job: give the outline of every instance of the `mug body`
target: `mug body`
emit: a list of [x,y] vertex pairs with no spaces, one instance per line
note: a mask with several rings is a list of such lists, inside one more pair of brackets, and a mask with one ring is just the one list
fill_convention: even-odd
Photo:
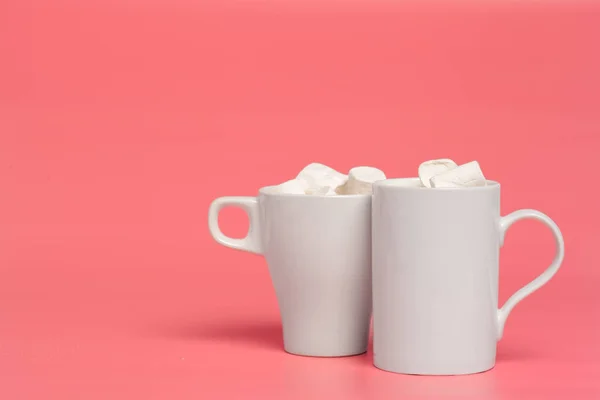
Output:
[[285,351],[298,355],[327,357],[356,355],[367,351],[372,306],[371,255],[371,195],[327,196],[289,195],[276,193],[270,188],[262,188],[258,197],[260,239],[278,301],[282,322]]
[[500,241],[499,223],[500,213],[500,185],[490,181],[486,187],[451,189],[433,189],[422,187],[417,178],[382,180],[374,184],[372,212],[374,363],[377,368],[397,373],[431,375],[454,375],[481,372],[492,368],[495,363],[497,335],[498,269]]

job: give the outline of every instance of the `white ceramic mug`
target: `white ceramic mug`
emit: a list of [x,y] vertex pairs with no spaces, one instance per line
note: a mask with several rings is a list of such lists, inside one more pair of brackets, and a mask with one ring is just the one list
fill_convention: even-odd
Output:
[[[373,252],[373,291],[374,365],[381,369],[398,373],[428,375],[455,375],[481,372],[492,368],[495,364],[497,341],[501,338],[506,320],[515,305],[549,281],[561,265],[564,255],[564,242],[559,228],[549,217],[536,210],[518,210],[504,217],[500,217],[500,185],[492,180],[484,187],[434,189],[422,187],[418,178],[382,180],[374,184],[372,226]],[[550,266],[538,277],[511,296],[502,307],[498,310],[499,251],[508,228],[517,221],[526,218],[538,220],[550,228],[556,240],[556,255]]]
[[[282,321],[284,347],[287,352],[299,355],[329,357],[354,355],[366,352],[368,341],[372,306],[371,257],[371,195],[328,196],[283,194],[277,192],[271,187],[261,188],[258,197],[224,197],[214,200],[209,209],[209,228],[214,240],[225,246],[264,255],[267,262],[277,298]],[[218,212],[225,206],[235,206],[244,209],[249,216],[250,224],[248,235],[242,239],[229,238],[222,233],[218,225]]]

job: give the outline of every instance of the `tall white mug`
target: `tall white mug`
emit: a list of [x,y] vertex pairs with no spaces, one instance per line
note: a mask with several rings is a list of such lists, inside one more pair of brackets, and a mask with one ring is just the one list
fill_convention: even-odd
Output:
[[[500,185],[492,180],[482,187],[460,188],[423,188],[417,178],[383,180],[374,184],[372,216],[374,361],[375,367],[392,372],[425,375],[455,375],[475,373],[491,369],[495,364],[497,342],[502,336],[506,319],[515,305],[549,281],[559,268],[564,256],[564,242],[559,228],[549,217],[536,210],[518,210],[504,217],[500,217]],[[556,240],[556,254],[552,263],[542,274],[511,296],[502,307],[498,310],[499,251],[508,228],[517,221],[526,218],[538,220],[550,228]]]
[[[284,348],[286,352],[298,355],[328,357],[356,355],[367,351],[372,306],[371,255],[371,195],[328,196],[285,194],[277,193],[271,186],[260,189],[258,197],[224,197],[214,200],[209,209],[209,228],[213,237],[218,243],[231,248],[264,255],[267,262],[278,303],[282,321]],[[247,212],[250,222],[249,232],[244,239],[229,238],[222,233],[218,225],[218,213],[225,206],[239,207]]]

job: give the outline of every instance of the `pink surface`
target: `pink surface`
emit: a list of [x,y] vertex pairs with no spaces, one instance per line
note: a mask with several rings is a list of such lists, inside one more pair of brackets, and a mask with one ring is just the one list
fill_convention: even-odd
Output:
[[[566,398],[588,399],[600,397],[599,287],[597,160],[600,142],[600,7],[570,2],[507,4],[488,2],[485,9],[466,2],[443,6],[433,2],[343,3],[151,1],[12,1],[0,5],[0,399],[209,399],[440,398],[531,399]],[[283,353],[277,305],[263,258],[226,249],[211,241],[207,228],[207,208],[213,198],[225,195],[254,195],[259,187],[285,180],[313,160],[344,170],[359,164],[379,166],[391,176],[413,176],[421,160],[448,156],[462,163],[477,158],[487,176],[503,183],[502,213],[529,206],[548,213],[562,228],[566,243],[566,262],[553,281],[518,306],[508,320],[495,369],[480,375],[447,378],[399,376],[374,369],[371,354],[343,359],[312,359]],[[553,258],[552,236],[540,225],[525,222],[511,229],[502,252],[500,301],[541,272]],[[223,215],[224,231],[241,237],[248,223],[238,209]]]

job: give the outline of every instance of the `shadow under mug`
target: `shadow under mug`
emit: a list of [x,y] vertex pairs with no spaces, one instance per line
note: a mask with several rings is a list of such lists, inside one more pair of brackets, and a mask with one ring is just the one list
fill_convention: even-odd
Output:
[[[284,350],[297,355],[328,357],[356,355],[366,352],[368,343],[372,303],[371,260],[371,195],[328,196],[283,194],[275,192],[273,186],[260,189],[258,197],[222,197],[213,201],[209,209],[209,229],[212,236],[218,243],[231,248],[263,255],[267,262],[278,303],[282,321]],[[219,228],[218,215],[221,209],[230,206],[239,207],[246,211],[250,222],[246,238],[236,239],[225,236]]]
[[[485,187],[431,189],[422,187],[418,178],[381,180],[374,184],[373,203],[373,283],[374,365],[381,369],[399,373],[429,375],[451,375],[477,373],[490,369],[495,365],[497,341],[501,339],[507,318],[514,306],[549,281],[559,268],[564,256],[564,241],[558,226],[548,217],[540,211],[525,209],[500,217],[500,184],[489,180]],[[556,252],[553,262],[542,274],[512,295],[502,307],[498,309],[499,254],[507,229],[521,219],[532,219],[542,222],[551,230],[556,242]]]

